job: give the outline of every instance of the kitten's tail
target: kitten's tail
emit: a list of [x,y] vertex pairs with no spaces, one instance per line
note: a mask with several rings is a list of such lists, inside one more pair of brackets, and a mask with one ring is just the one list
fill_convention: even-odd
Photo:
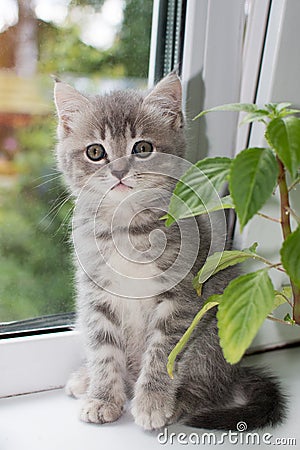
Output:
[[201,404],[199,404],[201,410],[183,418],[182,423],[199,428],[242,431],[257,429],[267,426],[274,426],[283,422],[286,416],[286,396],[282,394],[280,386],[276,378],[261,369],[249,367],[240,367],[240,375],[236,387],[236,391],[242,393],[243,402],[237,400],[235,404],[232,403],[227,406],[223,404],[212,409],[201,408]]

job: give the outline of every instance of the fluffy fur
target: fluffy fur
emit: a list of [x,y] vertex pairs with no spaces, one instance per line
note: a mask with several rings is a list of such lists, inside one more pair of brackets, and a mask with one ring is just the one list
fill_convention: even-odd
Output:
[[[185,331],[205,300],[213,293],[220,293],[235,275],[235,268],[220,272],[205,283],[201,299],[197,296],[192,286],[193,277],[211,250],[223,250],[225,236],[205,218],[186,220],[166,228],[160,218],[167,209],[172,190],[184,167],[185,142],[183,117],[181,109],[181,84],[176,74],[170,74],[147,95],[131,91],[114,92],[108,95],[88,98],[62,82],[55,82],[55,100],[59,117],[57,154],[58,166],[77,201],[73,222],[73,238],[76,255],[78,324],[86,345],[86,365],[72,376],[65,389],[71,395],[84,398],[81,414],[82,421],[98,423],[113,422],[121,416],[127,398],[132,398],[132,413],[136,423],[146,429],[156,429],[177,421],[194,426],[216,429],[235,429],[238,421],[245,421],[250,429],[280,423],[284,416],[284,400],[275,379],[260,369],[229,365],[224,359],[218,340],[215,311],[208,312],[195,330],[187,347],[177,358],[175,379],[170,379],[166,370],[167,356]],[[92,144],[102,144],[107,156],[99,161],[90,161],[85,150]],[[150,142],[154,151],[144,159],[132,154],[135,143],[143,141]]]

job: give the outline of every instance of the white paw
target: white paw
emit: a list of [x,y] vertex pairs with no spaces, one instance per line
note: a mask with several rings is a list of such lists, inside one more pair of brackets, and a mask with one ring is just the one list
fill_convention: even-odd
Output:
[[132,405],[132,413],[136,424],[140,426],[146,430],[153,430],[161,428],[171,423],[171,418],[174,412],[174,405],[172,401],[168,397],[164,397],[161,393],[155,393],[145,393],[137,395],[133,400]]
[[67,395],[72,396],[76,398],[80,398],[84,396],[85,395],[88,388],[89,383],[89,379],[88,374],[86,368],[81,368],[81,369],[73,373],[67,383],[65,387],[65,391]]
[[106,423],[113,422],[120,418],[122,414],[123,410],[123,406],[117,405],[116,403],[110,402],[105,401],[97,399],[86,399],[82,407],[80,415],[80,419],[85,422],[94,423],[102,423],[100,424]]

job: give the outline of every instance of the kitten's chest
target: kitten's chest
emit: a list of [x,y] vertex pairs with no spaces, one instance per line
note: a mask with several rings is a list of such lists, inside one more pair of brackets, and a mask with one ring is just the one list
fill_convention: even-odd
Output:
[[109,280],[110,286],[112,293],[123,297],[134,298],[140,298],[151,297],[157,295],[158,286],[163,282],[160,280],[161,272],[156,263],[155,258],[151,257],[145,248],[150,244],[145,245],[145,240],[140,239],[140,246],[135,246],[130,239],[121,237],[111,242],[106,244],[102,254],[104,258],[104,263],[101,272],[102,276]]
[[131,233],[124,231],[121,232],[114,230],[110,232],[101,229],[101,225],[96,224],[96,228],[91,229],[91,222],[87,222],[75,230],[73,238],[75,246],[75,252],[81,266],[86,274],[100,287],[104,289],[111,294],[125,298],[148,298],[156,296],[167,289],[165,287],[166,279],[163,272],[159,266],[158,261],[165,248],[162,235],[154,230],[146,233],[140,232]]

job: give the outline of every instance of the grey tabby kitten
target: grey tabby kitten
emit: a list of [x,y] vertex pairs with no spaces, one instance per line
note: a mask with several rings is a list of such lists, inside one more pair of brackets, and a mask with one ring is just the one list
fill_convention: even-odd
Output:
[[285,403],[276,380],[260,369],[228,364],[224,359],[219,343],[214,309],[207,313],[194,332],[188,345],[177,359],[174,380],[166,372],[167,357],[207,298],[214,293],[221,293],[236,273],[232,268],[216,274],[205,283],[202,298],[197,297],[191,281],[211,250],[222,250],[224,236],[212,231],[208,218],[185,220],[168,228],[159,219],[167,209],[172,190],[185,165],[182,159],[186,148],[182,110],[181,84],[177,75],[172,73],[159,82],[150,93],[143,94],[132,91],[119,91],[103,96],[86,97],[64,82],[55,82],[55,99],[59,120],[57,154],[58,166],[76,200],[73,224],[73,236],[76,254],[78,323],[86,346],[86,364],[70,378],[66,388],[68,394],[84,398],[80,416],[83,421],[97,423],[114,422],[121,416],[127,399],[132,398],[132,413],[136,423],[147,430],[158,429],[175,421],[193,426],[214,429],[235,429],[238,421],[245,421],[249,429],[280,423],[285,416]]

